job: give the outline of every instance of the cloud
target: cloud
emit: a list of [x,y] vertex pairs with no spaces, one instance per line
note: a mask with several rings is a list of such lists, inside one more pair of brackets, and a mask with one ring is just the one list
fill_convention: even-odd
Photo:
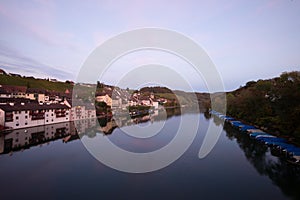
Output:
[[0,42],[0,60],[1,67],[5,68],[6,70],[10,70],[11,72],[20,73],[23,75],[34,75],[38,77],[47,77],[51,76],[64,80],[74,77],[72,73],[50,66],[40,62],[39,61],[29,57],[25,56],[21,53],[20,52],[5,45]]
[[84,47],[78,42],[77,42],[74,34],[69,32],[65,32],[61,30],[58,31],[56,27],[57,23],[57,19],[55,15],[55,3],[45,0],[36,0],[34,5],[29,6],[25,5],[26,9],[22,8],[24,7],[14,5],[14,3],[20,3],[18,2],[12,2],[10,5],[6,4],[0,4],[0,16],[1,14],[5,19],[11,23],[10,27],[13,24],[21,30],[26,34],[36,40],[37,38],[41,43],[62,48],[67,48],[73,50],[79,50]]

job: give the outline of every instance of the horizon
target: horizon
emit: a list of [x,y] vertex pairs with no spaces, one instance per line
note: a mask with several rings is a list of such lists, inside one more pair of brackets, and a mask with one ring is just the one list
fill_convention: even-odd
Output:
[[[189,92],[204,93],[208,93],[210,94],[219,93],[218,91],[214,92],[202,91],[189,91],[177,89],[176,88],[174,89],[164,86],[160,85],[146,85],[136,88],[128,88],[128,89],[133,90],[141,90],[142,88],[151,87],[149,88],[156,87],[164,87],[172,90],[173,91],[178,91]],[[266,79],[262,79],[260,78],[256,80],[250,80],[241,85],[237,88],[232,90],[227,90],[224,92],[232,92],[239,89],[240,88],[246,86],[247,83],[253,81],[258,82],[256,81],[263,80],[270,80],[279,77],[281,74],[293,72],[300,72],[300,71],[285,71],[276,76]],[[50,81],[53,77],[42,78],[40,77],[30,76],[26,76],[21,74],[17,74],[20,75],[24,78],[28,78],[32,77],[36,79],[38,79]],[[72,81],[76,84],[86,84],[97,85],[97,83],[76,82],[73,80],[61,80],[57,79],[58,82],[62,82],[63,83],[67,81]],[[100,83],[105,85],[108,86],[117,87],[115,86],[117,85],[113,85],[103,82],[99,81]],[[1,66],[0,70],[4,70],[8,75],[12,72],[7,71]],[[126,87],[120,87],[122,89],[127,89]],[[118,87],[120,86],[117,86]]]
[[[215,65],[224,83],[225,91],[233,91],[250,80],[267,79],[278,76],[283,72],[300,71],[300,59],[297,52],[300,47],[300,26],[299,1],[283,1],[277,0],[241,2],[235,0],[223,2],[218,1],[202,2],[193,1],[168,3],[156,1],[149,2],[135,1],[112,3],[108,1],[92,1],[88,3],[79,2],[75,3],[40,0],[22,2],[5,0],[0,2],[0,26],[6,28],[1,31],[0,50],[0,64],[8,71],[25,75],[45,78],[50,77],[61,80],[75,80],[83,64],[94,49],[109,39],[121,33],[135,29],[146,27],[158,27],[176,31],[183,34],[192,39],[204,49]],[[192,67],[175,56],[164,52],[149,51],[135,52],[118,60],[110,67],[109,71],[101,81],[113,86],[127,71],[148,63],[159,63],[169,66],[174,70],[183,74],[197,91],[207,91],[205,81],[200,77],[195,77],[188,69]],[[78,9],[82,15],[78,15]],[[127,69],[122,69],[123,65]]]

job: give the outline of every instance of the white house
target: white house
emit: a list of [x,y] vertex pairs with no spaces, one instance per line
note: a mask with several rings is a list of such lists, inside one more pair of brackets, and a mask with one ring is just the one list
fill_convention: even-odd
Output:
[[107,94],[98,94],[96,97],[96,101],[99,102],[104,102],[108,105],[106,106],[112,106],[112,98]]
[[140,105],[151,106],[151,103],[150,98],[145,96],[146,97],[142,96],[138,99],[140,100]]
[[9,127],[13,129],[25,128],[35,126],[65,122],[69,121],[70,119],[69,107],[63,104],[45,104],[33,102],[28,103],[21,102],[17,103],[11,103],[3,105],[0,105],[0,125],[5,127]]
[[137,106],[138,105],[138,101],[136,97],[132,96],[128,101],[128,105],[131,106]]
[[27,88],[26,93],[26,98],[33,100],[37,100],[37,101],[42,103],[47,102],[45,99],[45,95],[46,91],[42,89],[32,88]]
[[71,121],[96,118],[96,110],[94,104],[88,103],[84,103],[83,101],[75,99],[74,100],[70,99],[68,100],[64,100],[64,104],[68,106],[70,109],[70,121]]

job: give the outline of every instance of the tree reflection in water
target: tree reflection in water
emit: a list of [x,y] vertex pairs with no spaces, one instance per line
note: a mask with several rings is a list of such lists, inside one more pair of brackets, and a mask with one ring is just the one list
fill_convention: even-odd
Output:
[[284,194],[295,199],[300,199],[300,166],[293,164],[289,163],[284,157],[277,157],[271,154],[271,150],[265,145],[260,143],[255,140],[250,138],[247,134],[242,133],[237,130],[233,129],[229,124],[225,124],[224,129],[226,131],[226,135],[230,140],[236,139],[239,146],[243,151],[247,159],[255,168],[259,174],[269,177],[275,185],[276,185],[281,189]]
[[[37,145],[41,146],[55,140],[61,140],[66,143],[77,140],[81,137],[85,137],[94,138],[98,133],[105,135],[113,134],[115,129],[121,126],[128,126],[140,123],[165,120],[175,115],[185,114],[178,109],[167,109],[164,115],[159,113],[157,115],[147,116],[143,116],[135,118],[126,118],[126,117],[117,119],[109,118],[101,118],[93,120],[87,120],[36,127],[29,128],[25,130],[21,129],[15,130],[10,133],[0,135],[0,153],[5,154],[26,149]],[[229,125],[225,124],[224,129],[228,138],[232,141],[236,140],[240,148],[243,152],[248,161],[252,164],[260,175],[269,177],[275,185],[279,187],[285,195],[295,199],[300,199],[300,192],[299,188],[300,184],[300,167],[287,162],[283,157],[276,157],[272,151],[266,146],[257,142],[249,137],[249,136],[234,129]],[[213,120],[216,125],[221,126],[223,121],[218,118],[212,116],[208,113],[204,113],[205,120]],[[187,111],[187,113],[193,113],[193,109]],[[251,191],[251,184],[249,188]],[[119,119],[118,123],[115,122]]]

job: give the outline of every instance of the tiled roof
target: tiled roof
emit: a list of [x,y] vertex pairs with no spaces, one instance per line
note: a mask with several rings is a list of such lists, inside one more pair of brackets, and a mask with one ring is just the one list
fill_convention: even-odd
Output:
[[31,110],[38,110],[55,109],[69,109],[69,107],[63,104],[42,104],[36,103],[30,102],[32,103],[26,103],[23,105],[20,103],[16,103],[13,105],[8,104],[4,105],[0,105],[0,109],[1,109],[7,112],[14,111]]
[[26,91],[27,87],[25,86],[18,86],[6,85],[2,85],[1,88],[1,90],[6,92],[9,93],[20,93],[18,92],[22,93],[26,93]]
[[150,100],[150,98],[146,96],[142,96],[138,99],[143,100]]
[[82,100],[78,99],[67,99],[67,102],[72,106],[70,107],[79,106],[85,106],[86,109],[95,109],[95,105],[90,102],[83,102]]
[[26,90],[27,93],[32,93],[45,94],[46,92],[46,90],[37,88],[27,88],[27,92]]
[[19,103],[23,102],[24,103],[28,103],[33,102],[34,104],[34,102],[38,103],[37,102],[36,100],[32,100],[25,98],[0,98],[0,104],[15,103]]

